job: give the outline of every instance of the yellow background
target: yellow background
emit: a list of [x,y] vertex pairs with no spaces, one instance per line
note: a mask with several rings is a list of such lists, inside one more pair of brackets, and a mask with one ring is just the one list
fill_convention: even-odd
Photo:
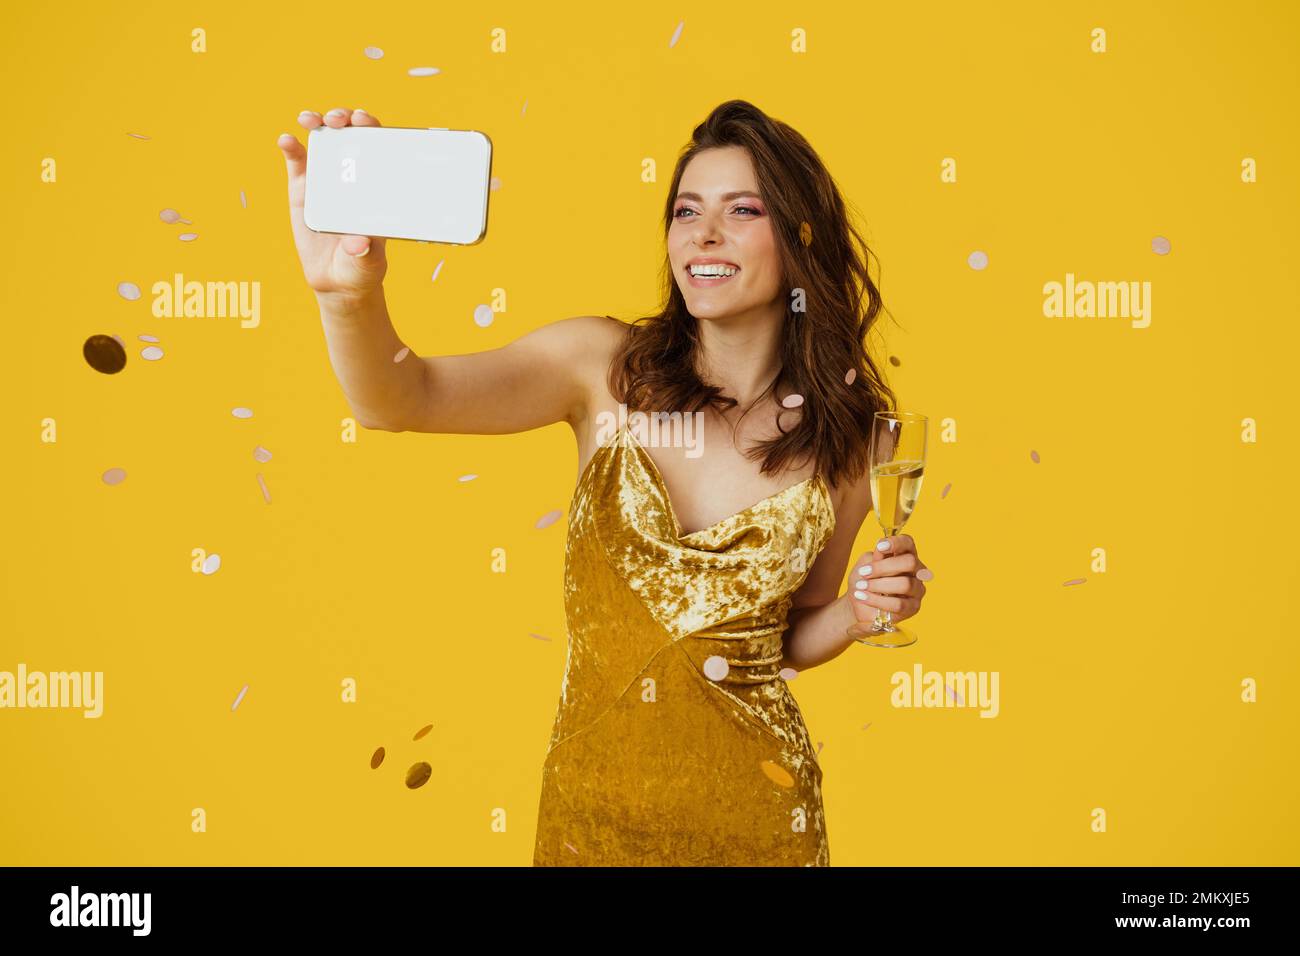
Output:
[[[715,104],[741,96],[805,133],[860,213],[882,269],[890,375],[904,406],[932,416],[930,467],[911,532],[934,577],[909,650],[853,649],[791,684],[821,757],[832,864],[1297,864],[1296,417],[1299,12],[1293,3],[754,4],[720,17],[705,6],[318,4],[293,9],[273,3],[9,5],[0,41],[5,108],[3,282],[0,670],[104,670],[106,712],[0,710],[0,864],[530,864],[541,769],[564,669],[563,520],[538,531],[537,517],[568,505],[577,474],[575,445],[565,425],[497,437],[363,432],[355,445],[339,440],[346,406],[290,238],[279,135],[303,108],[364,107],[390,125],[481,128],[494,139],[496,176],[487,241],[469,249],[391,242],[388,299],[398,333],[419,355],[487,350],[563,316],[610,313],[626,320],[654,308],[664,193],[676,153]],[[150,285],[179,271],[194,281],[260,281],[262,325],[249,331],[232,319],[152,318]],[[891,673],[924,669],[999,671],[1002,713],[890,707]],[[1044,318],[1042,285],[1078,279],[1152,282],[1152,321]],[[110,377],[89,369],[80,348],[91,334],[118,334],[129,344],[127,369]],[[503,287],[508,307],[484,330],[471,313]],[[432,782],[411,792],[401,774],[416,759],[433,763]],[[192,548],[220,553],[217,574],[192,573]],[[140,333],[161,338],[162,361],[140,360]],[[958,183],[939,182],[942,157],[957,159]],[[1108,52],[1089,51],[1091,28],[1107,29]],[[489,573],[494,547],[507,549],[508,573]],[[343,678],[358,680],[359,702],[340,703]],[[658,161],[659,183],[641,182],[642,157]],[[807,29],[808,53],[789,52],[794,27]],[[190,52],[192,28],[207,29],[207,53]],[[57,183],[40,182],[42,158],[57,159]],[[43,418],[58,421],[58,443],[40,442]],[[162,224],[162,208],[175,207],[193,226]],[[492,28],[507,30],[507,53],[490,52]],[[1245,156],[1258,161],[1258,183],[1240,181]],[[192,808],[207,810],[207,833],[191,833]],[[1091,832],[1092,808],[1107,810],[1108,832]],[[1258,443],[1240,441],[1245,417],[1258,421]],[[141,285],[140,301],[118,297],[121,280]],[[1258,681],[1258,703],[1240,701],[1246,677]],[[1106,549],[1107,573],[1090,569],[1093,548]],[[956,421],[957,441],[939,441],[943,419]],[[984,272],[966,265],[974,249],[990,255]],[[861,529],[859,553],[878,538],[874,523]],[[99,478],[111,466],[127,469],[120,486]]]

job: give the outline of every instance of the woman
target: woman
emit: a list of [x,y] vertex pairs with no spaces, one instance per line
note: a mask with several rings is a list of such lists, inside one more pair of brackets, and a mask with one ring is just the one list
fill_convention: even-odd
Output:
[[[504,434],[566,421],[578,444],[579,477],[569,515],[564,584],[569,641],[563,688],[544,769],[534,865],[828,865],[829,855],[816,753],[785,679],[837,656],[853,643],[844,630],[885,608],[899,621],[917,613],[928,576],[907,534],[885,539],[856,562],[852,589],[839,596],[853,541],[871,507],[866,448],[873,412],[893,407],[893,397],[863,346],[882,303],[867,270],[867,248],[851,225],[831,176],[801,134],[739,99],[715,108],[677,163],[666,200],[665,307],[630,326],[607,316],[582,316],[549,323],[496,350],[393,362],[403,345],[390,322],[381,290],[386,264],[383,238],[314,234],[302,222],[306,149],[288,133],[278,140],[288,165],[291,222],[306,277],[319,302],[330,358],[358,422],[371,429]],[[380,124],[363,110],[300,114],[302,127]],[[665,422],[674,439],[656,441]]]

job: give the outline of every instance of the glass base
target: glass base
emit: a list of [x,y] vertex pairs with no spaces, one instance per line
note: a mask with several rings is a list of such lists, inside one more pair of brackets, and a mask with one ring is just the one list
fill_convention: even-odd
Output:
[[895,625],[887,629],[877,628],[873,622],[856,622],[847,629],[845,633],[859,643],[868,646],[890,648],[909,646],[917,641],[916,631]]

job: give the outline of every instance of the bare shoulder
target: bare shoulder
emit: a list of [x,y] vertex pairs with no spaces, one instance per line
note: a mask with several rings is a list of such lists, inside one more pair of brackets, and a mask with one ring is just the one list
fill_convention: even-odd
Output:
[[629,334],[630,325],[609,316],[584,315],[560,321],[567,326],[564,334],[571,339],[572,346],[568,351],[574,358],[586,397],[585,406],[579,420],[587,419],[593,409],[602,408],[607,404],[608,390],[608,376],[612,359]]

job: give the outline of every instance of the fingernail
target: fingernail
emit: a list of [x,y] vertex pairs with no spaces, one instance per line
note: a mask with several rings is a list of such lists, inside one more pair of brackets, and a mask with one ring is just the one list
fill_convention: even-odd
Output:
[[866,600],[868,595],[865,591],[858,590],[854,592],[854,598],[858,600]]
[[860,577],[868,577],[872,572],[873,567],[870,563],[859,568],[858,573]]
[[926,581],[932,580],[934,576],[932,572],[927,568],[923,568],[917,572],[916,576],[919,580]]
[[876,548],[877,550],[886,551],[890,548],[890,543],[888,539],[882,539],[877,543]]
[[370,251],[370,247],[368,244],[364,251],[352,255],[356,258],[364,257]]
[[309,110],[303,110],[298,114],[299,116],[310,115],[319,115],[315,111]]
[[325,115],[334,116],[340,116],[345,115],[345,110],[339,108],[331,110]]
[[367,111],[365,109],[361,108],[357,108],[353,111],[360,113],[368,115]]

